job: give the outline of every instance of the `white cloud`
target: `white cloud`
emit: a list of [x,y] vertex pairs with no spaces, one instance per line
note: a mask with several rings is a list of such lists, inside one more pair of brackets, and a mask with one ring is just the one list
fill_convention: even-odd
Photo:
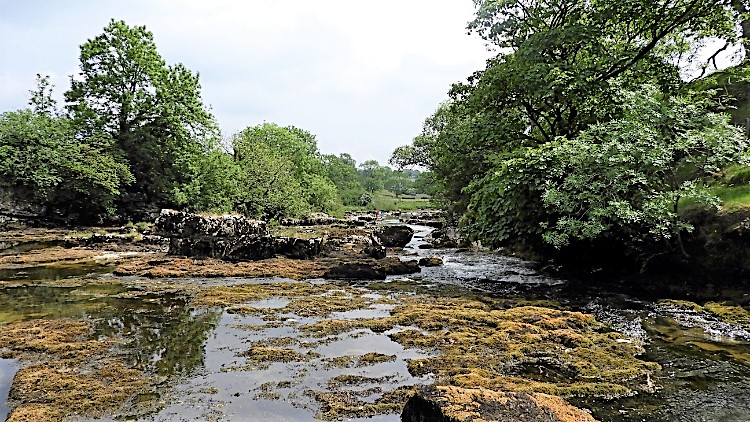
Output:
[[345,0],[258,0],[246,1],[216,0],[136,0],[124,3],[94,1],[52,2],[29,0],[18,5],[10,16],[0,15],[0,38],[17,40],[0,46],[0,55],[15,58],[0,78],[0,110],[7,110],[10,104],[25,104],[26,92],[33,87],[33,79],[39,68],[51,70],[59,92],[67,89],[67,76],[76,62],[78,45],[100,33],[110,18],[125,20],[130,25],[146,25],[154,34],[158,49],[169,63],[180,62],[201,74],[204,100],[210,104],[223,130],[231,133],[249,125],[270,121],[302,127],[316,134],[323,152],[350,152],[359,162],[372,158],[384,162],[396,146],[409,142],[418,132],[422,122],[446,96],[450,84],[464,79],[472,72],[482,67],[487,54],[480,39],[467,36],[465,27],[473,12],[471,1],[387,0],[372,2]]

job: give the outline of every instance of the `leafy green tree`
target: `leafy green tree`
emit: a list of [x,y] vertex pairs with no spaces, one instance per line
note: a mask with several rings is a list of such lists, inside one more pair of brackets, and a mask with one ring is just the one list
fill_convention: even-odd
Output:
[[386,167],[381,166],[376,160],[368,160],[363,162],[359,166],[359,171],[363,187],[364,187],[367,192],[373,193],[384,188],[384,183],[387,172]]
[[314,135],[304,130],[294,127],[281,127],[272,123],[264,123],[259,125],[246,128],[235,136],[235,156],[238,161],[246,161],[245,155],[250,151],[246,145],[265,145],[264,151],[270,151],[274,157],[287,162],[291,176],[301,188],[301,198],[310,210],[328,212],[338,209],[340,205],[336,188],[333,182],[328,178],[326,169],[322,156],[319,152]]
[[332,154],[323,156],[323,161],[327,171],[327,176],[336,186],[339,195],[344,205],[360,205],[362,195],[365,191],[359,176],[356,165],[356,161],[347,153],[343,153],[338,156]]
[[547,154],[529,154],[529,151],[545,151],[561,139],[576,140],[592,126],[624,118],[631,104],[621,101],[620,92],[636,92],[645,84],[653,86],[668,99],[686,89],[680,75],[681,58],[691,57],[696,47],[710,35],[735,40],[736,12],[728,0],[631,1],[627,2],[568,0],[476,0],[477,15],[468,28],[483,37],[498,53],[483,70],[475,73],[464,83],[454,85],[450,92],[451,101],[442,105],[425,123],[422,134],[411,145],[395,151],[391,162],[422,165],[433,172],[442,198],[449,201],[452,209],[465,214],[464,228],[476,237],[497,245],[506,242],[517,242],[543,248],[542,225],[556,219],[545,205],[543,193],[551,178]]
[[401,171],[389,171],[384,181],[384,188],[396,194],[397,196],[405,194],[413,190],[414,181],[409,175],[409,171],[403,170]]
[[4,186],[14,189],[26,189],[32,193],[34,202],[47,206],[48,212],[68,217],[91,218],[97,213],[114,212],[114,201],[124,187],[133,180],[127,166],[117,160],[105,150],[93,145],[107,145],[109,140],[105,138],[91,143],[78,141],[73,125],[67,118],[35,112],[27,109],[0,114],[0,181]]
[[80,137],[91,141],[105,138],[114,140],[115,154],[124,158],[136,180],[129,188],[125,202],[145,201],[160,207],[174,204],[174,194],[179,185],[188,181],[190,163],[204,152],[202,140],[210,138],[215,129],[214,120],[201,101],[199,77],[180,64],[168,66],[157,51],[152,33],[143,26],[130,27],[125,22],[112,20],[101,34],[80,46],[80,75],[71,79],[71,88],[65,95],[68,110],[75,123]]
[[620,233],[628,241],[680,239],[680,232],[693,230],[691,225],[682,220],[678,211],[681,200],[690,199],[696,202],[716,206],[721,202],[707,190],[707,183],[729,163],[747,162],[746,150],[750,144],[740,129],[729,124],[729,115],[711,113],[707,102],[693,96],[673,96],[665,98],[655,87],[647,87],[636,92],[623,92],[622,97],[630,106],[621,118],[592,126],[573,140],[561,139],[541,154],[548,154],[550,176],[544,186],[543,203],[555,217],[546,228],[543,239],[557,247],[566,246],[572,239],[587,240],[594,239],[606,233]]
[[237,175],[237,183],[239,187],[232,197],[233,209],[246,215],[267,220],[277,219],[283,217],[294,217],[302,215],[310,210],[301,185],[294,175],[295,169],[292,162],[284,157],[281,152],[260,139],[239,134],[233,142],[235,162],[239,169]]

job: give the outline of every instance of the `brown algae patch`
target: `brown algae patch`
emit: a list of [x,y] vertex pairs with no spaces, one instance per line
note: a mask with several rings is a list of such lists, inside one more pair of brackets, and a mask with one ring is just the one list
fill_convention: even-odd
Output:
[[[318,284],[303,282],[278,282],[274,283],[258,283],[229,286],[217,286],[205,288],[198,292],[193,300],[193,304],[199,306],[219,306],[227,308],[230,312],[245,315],[259,315],[272,320],[274,315],[285,314],[294,314],[300,317],[325,317],[335,312],[342,312],[362,309],[375,304],[391,304],[392,300],[384,297],[376,298],[366,297],[367,290],[359,288],[353,288],[345,285],[325,284]],[[251,304],[254,302],[275,299],[285,299],[284,305],[277,308],[259,308]]]
[[305,393],[316,400],[321,406],[315,418],[328,421],[339,420],[346,418],[365,418],[383,414],[399,414],[407,400],[416,393],[418,387],[408,386],[381,393],[382,396],[373,402],[363,400],[367,396],[383,392],[377,388],[361,391],[317,391],[309,390]]
[[327,367],[332,368],[332,367],[347,368],[358,368],[388,362],[395,362],[398,356],[394,355],[388,355],[376,352],[373,352],[362,355],[353,355],[339,356],[325,359],[324,361]]
[[[469,388],[483,387],[490,390],[571,397],[612,399],[654,390],[650,376],[660,368],[656,363],[641,361],[636,357],[644,351],[638,343],[610,330],[592,316],[583,313],[537,306],[515,306],[508,301],[476,296],[436,297],[431,295],[403,293],[386,289],[387,283],[379,283],[378,294],[373,295],[370,289],[338,284],[278,282],[209,287],[195,295],[195,303],[207,306],[224,306],[240,312],[245,306],[248,313],[291,326],[308,338],[326,340],[342,335],[353,336],[360,332],[386,333],[390,339],[405,348],[420,350],[423,357],[406,361],[409,373],[415,377],[430,375],[438,384]],[[332,391],[307,391],[322,406],[316,417],[328,420],[400,412],[413,387],[400,388],[384,378],[380,386],[362,391],[351,391],[346,388],[377,381],[362,375],[340,374],[331,378],[327,384]],[[317,359],[327,369],[360,367],[399,360],[397,355],[371,353],[320,358],[310,354],[316,345],[314,341],[293,341],[286,337],[254,343],[243,355],[249,359],[247,367],[235,370],[264,369],[272,362],[298,362],[315,366]],[[386,303],[394,307],[381,318],[330,318],[334,312],[365,309],[379,303]],[[251,306],[259,301],[282,301],[285,306],[263,309]],[[288,320],[291,314],[306,318]]]
[[309,260],[297,260],[285,258],[273,258],[260,261],[244,262],[232,262],[209,258],[202,259],[171,257],[163,254],[157,257],[134,259],[120,265],[114,271],[115,275],[130,276],[138,276],[152,278],[209,277],[239,277],[262,278],[279,277],[297,280],[322,277],[327,267],[317,261]]
[[707,302],[702,306],[694,302],[679,300],[661,300],[657,303],[662,306],[688,311],[699,312],[705,312],[717,319],[726,323],[746,327],[750,326],[750,311],[740,305],[730,302]]
[[57,421],[73,415],[79,416],[102,417],[122,407],[131,399],[149,386],[148,380],[141,371],[129,368],[111,352],[115,342],[91,340],[93,332],[89,323],[78,320],[33,320],[1,326],[0,335],[0,352],[2,356],[37,363],[21,368],[15,375],[9,396],[10,402],[14,407],[8,421]]
[[326,320],[301,327],[311,333],[326,335],[364,328],[372,328],[377,332],[395,329],[390,338],[408,348],[420,348],[436,353],[435,357],[416,359],[409,362],[409,371],[416,376],[432,373],[440,383],[462,386],[478,386],[509,391],[539,392],[558,395],[611,398],[634,394],[636,390],[649,384],[651,374],[660,368],[657,364],[641,361],[635,357],[644,351],[618,333],[611,332],[591,316],[580,313],[536,307],[520,307],[508,309],[493,309],[488,305],[479,301],[457,298],[407,298],[402,305],[395,308],[391,316],[375,320]]

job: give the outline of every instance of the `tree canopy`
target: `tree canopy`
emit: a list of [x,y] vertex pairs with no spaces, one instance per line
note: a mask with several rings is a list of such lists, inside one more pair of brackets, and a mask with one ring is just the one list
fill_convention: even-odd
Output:
[[78,136],[91,142],[106,137],[113,139],[115,152],[126,162],[136,181],[128,187],[128,195],[122,199],[126,202],[146,202],[161,206],[173,206],[175,190],[187,180],[190,162],[202,153],[207,139],[217,135],[212,115],[206,109],[201,100],[199,77],[181,64],[167,65],[158,52],[151,33],[143,26],[130,27],[125,22],[112,20],[102,33],[80,46],[80,74],[71,79],[71,88],[65,95],[67,109],[77,128]]
[[715,204],[705,188],[721,166],[741,160],[748,144],[720,113],[711,92],[699,92],[685,78],[684,67],[695,62],[697,49],[712,37],[736,43],[742,36],[738,29],[744,18],[736,1],[695,0],[610,2],[602,1],[476,0],[476,18],[468,24],[469,31],[480,35],[497,54],[465,82],[455,84],[450,91],[450,99],[425,121],[422,132],[411,144],[395,149],[391,161],[400,165],[417,165],[429,168],[448,207],[463,216],[463,229],[469,236],[494,246],[517,244],[537,250],[609,238],[633,243],[648,237],[671,240],[690,227],[677,215],[677,204],[687,196]]

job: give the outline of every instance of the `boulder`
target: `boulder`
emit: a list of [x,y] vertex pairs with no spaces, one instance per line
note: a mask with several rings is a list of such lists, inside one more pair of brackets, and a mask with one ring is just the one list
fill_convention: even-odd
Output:
[[594,418],[584,410],[574,407],[559,397],[539,393],[497,392],[481,388],[466,389],[452,386],[432,386],[421,387],[418,393],[409,399],[403,409],[401,416],[401,422],[471,422],[487,421],[498,422],[595,422]]
[[209,239],[269,236],[269,232],[265,221],[247,219],[243,216],[235,215],[206,216],[171,210],[163,210],[155,222],[155,227],[158,234],[162,236],[172,238],[195,239],[204,238]]
[[400,261],[402,260],[394,257],[381,260],[381,264],[384,268],[387,275],[403,275],[417,273],[422,271],[419,265],[417,260]]
[[421,270],[416,260],[402,261],[395,257],[380,259],[354,259],[341,262],[340,260],[330,267],[323,275],[324,278],[348,280],[383,280],[389,275],[402,275],[420,272]]
[[289,258],[298,259],[310,259],[320,254],[322,250],[323,239],[321,238],[304,239],[289,237],[279,237],[274,239],[274,249],[276,254],[285,256]]
[[375,265],[375,262],[347,262],[334,266],[324,273],[323,277],[328,279],[351,280],[384,280],[386,277],[386,272],[383,267]]
[[381,244],[387,247],[404,247],[410,242],[414,234],[414,230],[412,228],[405,225],[388,225],[382,227],[375,232],[375,235],[379,240]]

